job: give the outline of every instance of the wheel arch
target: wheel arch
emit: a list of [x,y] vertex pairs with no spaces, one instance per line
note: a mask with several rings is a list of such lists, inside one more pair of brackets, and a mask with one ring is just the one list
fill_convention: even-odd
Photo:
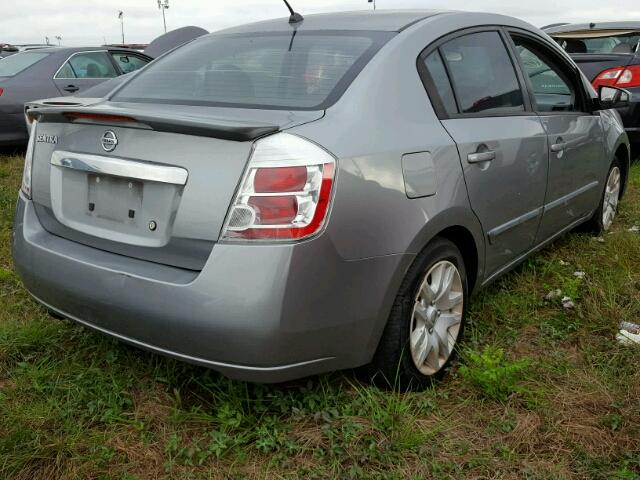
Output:
[[484,237],[481,225],[474,213],[469,209],[459,207],[447,210],[430,219],[422,230],[415,238],[410,249],[416,256],[420,253],[436,238],[444,238],[452,242],[460,251],[464,260],[466,269],[469,293],[473,293],[474,289],[481,284],[484,276],[484,260],[485,250]]

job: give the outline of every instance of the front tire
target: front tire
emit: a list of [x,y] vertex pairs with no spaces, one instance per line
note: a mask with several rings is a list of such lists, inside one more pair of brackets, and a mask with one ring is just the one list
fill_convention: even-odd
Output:
[[451,241],[441,238],[435,238],[416,259],[407,273],[396,298],[387,324],[370,368],[370,373],[377,384],[402,390],[424,388],[443,376],[455,352],[455,347],[462,333],[468,297],[465,265],[459,250]]
[[587,222],[586,226],[588,230],[597,235],[610,229],[614,221],[620,199],[622,188],[622,173],[619,160],[615,159],[611,165],[608,173],[600,203],[592,218]]

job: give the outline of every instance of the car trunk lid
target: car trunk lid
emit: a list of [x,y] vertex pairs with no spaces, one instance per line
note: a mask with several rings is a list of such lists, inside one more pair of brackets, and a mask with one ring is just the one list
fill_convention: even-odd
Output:
[[32,113],[38,118],[34,156],[32,195],[38,216],[44,228],[55,235],[103,250],[145,260],[197,271],[202,269],[221,231],[229,206],[252,150],[253,140],[288,127],[320,118],[323,112],[237,111],[233,109],[167,106],[163,108],[103,104],[89,107],[43,107]]
[[633,54],[622,54],[613,53],[609,54],[571,54],[571,56],[581,70],[592,83],[597,76],[597,75],[608,69],[619,67],[625,67],[633,62],[634,56]]

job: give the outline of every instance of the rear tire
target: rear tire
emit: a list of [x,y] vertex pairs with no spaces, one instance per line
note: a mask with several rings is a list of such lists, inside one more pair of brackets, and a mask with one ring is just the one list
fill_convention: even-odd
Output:
[[451,241],[436,237],[418,256],[408,271],[395,300],[386,326],[372,362],[369,366],[369,374],[374,382],[382,386],[402,390],[422,389],[443,376],[455,352],[455,346],[462,333],[468,297],[465,265],[459,250]]
[[601,233],[610,229],[615,218],[619,201],[621,196],[623,176],[619,160],[616,158],[612,163],[609,170],[599,205],[591,219],[586,222],[585,229],[596,235],[600,235]]

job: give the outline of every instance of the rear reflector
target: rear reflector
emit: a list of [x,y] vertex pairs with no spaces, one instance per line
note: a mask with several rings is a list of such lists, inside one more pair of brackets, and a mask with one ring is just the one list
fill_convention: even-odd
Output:
[[227,240],[298,240],[317,234],[325,224],[330,205],[335,173],[335,160],[328,152],[311,142],[291,134],[279,133],[257,141],[241,186],[231,207],[222,237]]

